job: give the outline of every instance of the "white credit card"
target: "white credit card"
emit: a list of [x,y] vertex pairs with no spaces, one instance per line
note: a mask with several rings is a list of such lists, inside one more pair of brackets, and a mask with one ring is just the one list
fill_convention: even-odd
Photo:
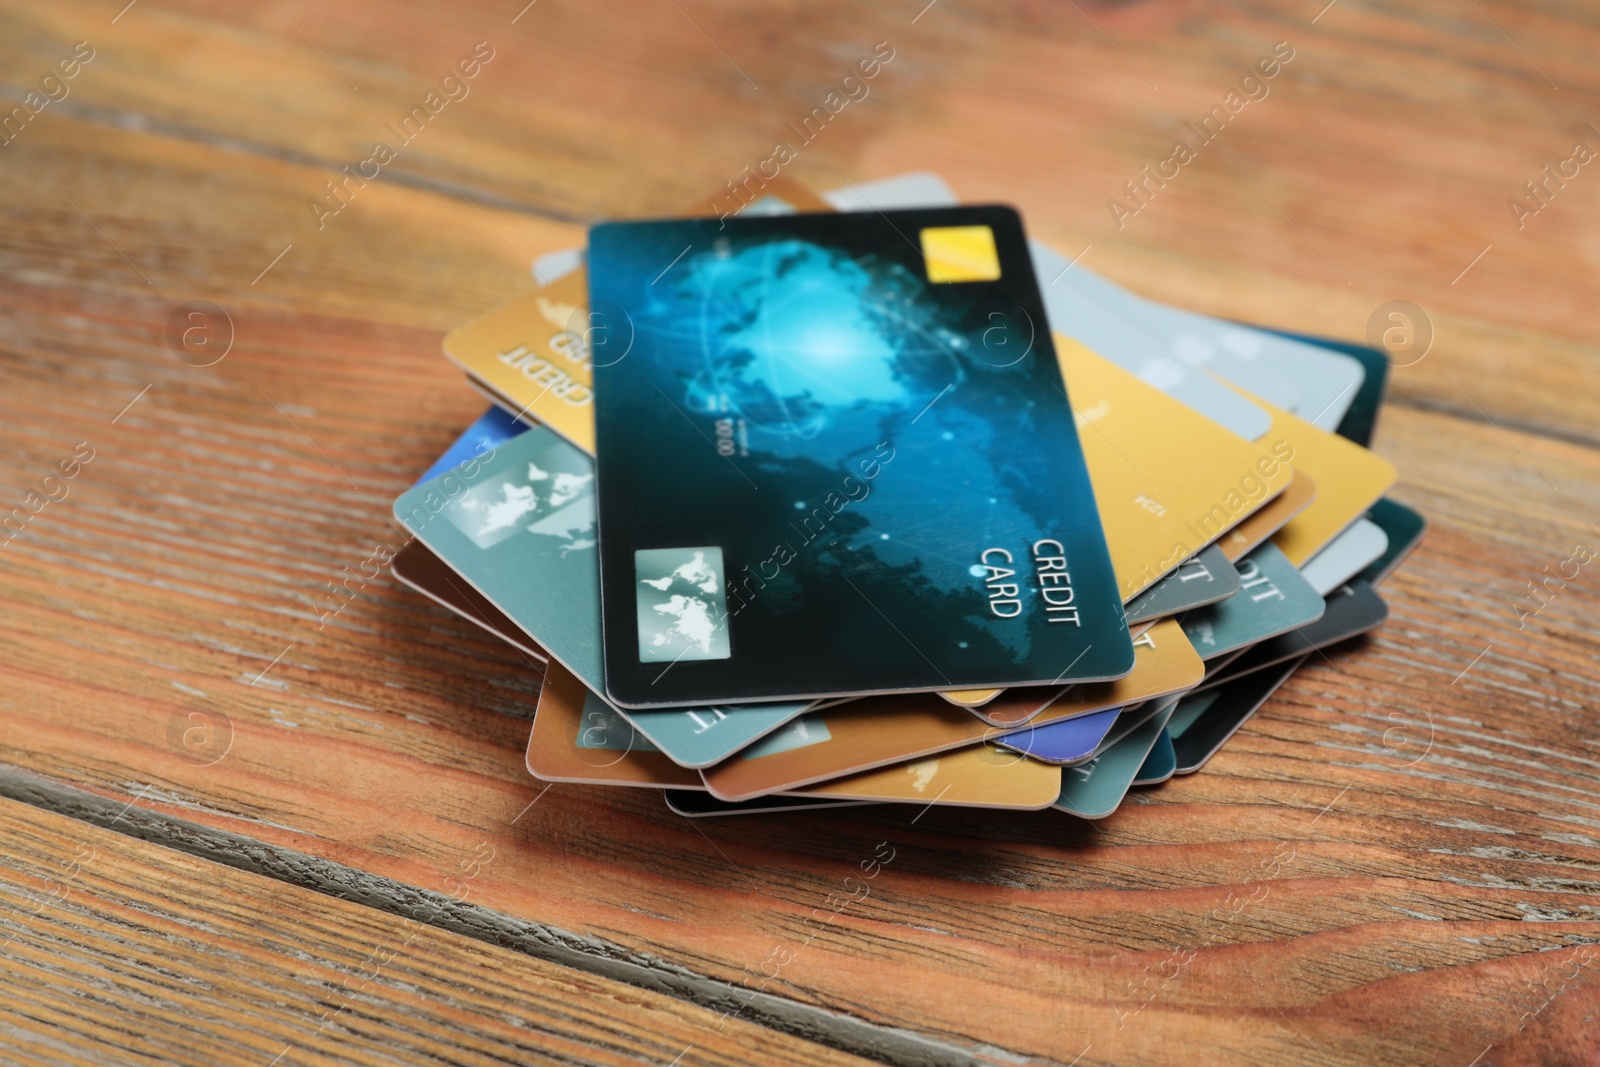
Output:
[[1363,518],[1356,521],[1303,564],[1300,569],[1302,576],[1324,597],[1357,575],[1388,550],[1388,537],[1384,530],[1368,519]]

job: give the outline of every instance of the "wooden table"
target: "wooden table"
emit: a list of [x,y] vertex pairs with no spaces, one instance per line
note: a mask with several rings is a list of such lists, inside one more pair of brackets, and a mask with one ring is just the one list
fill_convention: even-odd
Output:
[[[0,48],[12,121],[0,151],[3,514],[25,506],[0,554],[0,1062],[21,1064],[960,1063],[1580,1064],[1600,1062],[1600,766],[1597,565],[1566,562],[1600,544],[1600,404],[1593,325],[1600,280],[1600,171],[1569,160],[1578,141],[1600,150],[1600,17],[1583,5],[1521,7],[1494,0],[1069,3],[791,3],[765,13],[731,0],[388,2],[5,1]],[[519,655],[362,564],[401,544],[389,504],[484,406],[439,354],[440,334],[531,284],[530,259],[580,242],[590,219],[675,212],[758,163],[882,41],[894,58],[784,169],[816,188],[935,169],[965,197],[1022,205],[1033,233],[1139,292],[1215,314],[1358,340],[1385,301],[1416,301],[1435,331],[1427,357],[1395,370],[1375,446],[1404,472],[1394,495],[1429,515],[1431,536],[1387,587],[1394,616],[1375,640],[1303,670],[1203,773],[1140,796],[1098,827],[1063,816],[896,809],[693,823],[667,813],[655,792],[539,785],[522,766],[539,677]],[[1295,55],[1203,151],[1132,214],[1107,207],[1282,41]],[[805,921],[883,841],[895,858],[820,936]],[[472,79],[442,80],[484,41]],[[409,144],[389,131],[424,107]]]

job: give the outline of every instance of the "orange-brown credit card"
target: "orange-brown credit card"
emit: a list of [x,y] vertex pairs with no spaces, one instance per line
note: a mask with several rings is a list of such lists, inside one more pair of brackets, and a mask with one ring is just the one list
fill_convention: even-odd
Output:
[[921,759],[831,780],[782,795],[1012,809],[1037,810],[1050,806],[1060,797],[1063,769],[982,743]]
[[[535,777],[552,782],[705,790],[700,775],[674,764],[568,670],[554,662],[542,690],[526,755],[526,766]],[[989,745],[979,744],[927,759],[846,776],[786,794],[824,798],[1037,810],[1054,803],[1061,789],[1060,769]],[[776,748],[791,748],[812,741],[803,727],[793,724],[766,741]]]
[[1230,563],[1235,563],[1272,536],[1314,501],[1316,494],[1315,483],[1305,471],[1296,469],[1292,483],[1273,500],[1232,529],[1216,543]]

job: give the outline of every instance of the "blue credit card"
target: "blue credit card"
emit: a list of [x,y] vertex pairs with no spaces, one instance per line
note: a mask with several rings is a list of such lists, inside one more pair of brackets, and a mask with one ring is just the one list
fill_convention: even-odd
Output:
[[1044,684],[1120,678],[1134,663],[1120,595],[1020,221],[1009,207],[986,207],[613,223],[593,227],[589,245],[602,597],[608,693],[622,707]]
[[518,421],[508,413],[497,407],[491,407],[458,437],[455,441],[414,484],[418,485],[431,480],[456,467],[464,467],[476,460],[480,461],[493,453],[496,448],[528,429],[527,425]]
[[1108,816],[1116,810],[1144,767],[1172,715],[1176,701],[1168,701],[1140,725],[1091,760],[1064,772],[1062,778],[1062,791],[1054,807],[1085,818],[1096,819]]
[[1116,723],[1121,710],[1114,708],[1007,734],[995,739],[1003,746],[1044,762],[1068,765],[1090,758]]

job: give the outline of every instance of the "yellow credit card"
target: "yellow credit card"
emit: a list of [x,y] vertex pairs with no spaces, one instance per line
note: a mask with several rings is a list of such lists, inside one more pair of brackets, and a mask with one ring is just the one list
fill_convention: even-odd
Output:
[[1241,389],[1233,388],[1242,395],[1261,406],[1272,418],[1271,428],[1260,440],[1281,451],[1297,472],[1304,472],[1315,485],[1315,498],[1274,535],[1272,540],[1294,566],[1300,567],[1366,512],[1397,480],[1397,470],[1389,461],[1350,440],[1320,428]]
[[1082,345],[1058,334],[1055,341],[1117,580],[1125,602],[1145,590],[1181,563],[1256,512],[1289,486],[1293,477],[1286,446],[1247,441]]
[[592,455],[594,439],[586,273],[580,269],[520,296],[446,335],[443,344],[445,354],[471,376],[529,416]]

